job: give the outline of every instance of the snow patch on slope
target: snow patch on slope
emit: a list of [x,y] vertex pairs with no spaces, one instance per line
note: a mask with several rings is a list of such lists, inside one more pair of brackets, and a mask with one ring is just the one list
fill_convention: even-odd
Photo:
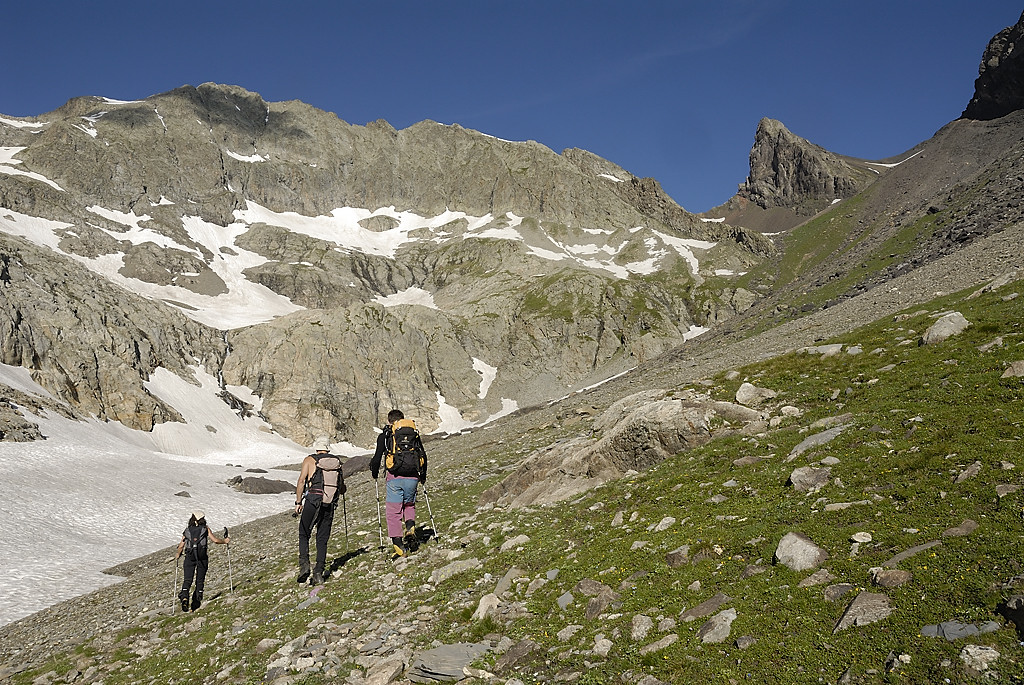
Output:
[[411,287],[407,289],[391,295],[375,297],[373,301],[385,307],[392,307],[402,305],[418,305],[433,309],[438,309],[434,301],[432,293],[417,287]]
[[51,180],[40,174],[33,172],[27,172],[15,167],[14,165],[22,164],[22,161],[13,158],[25,149],[24,147],[0,147],[0,173],[17,176],[22,176],[45,183],[59,191],[64,192],[63,188]]

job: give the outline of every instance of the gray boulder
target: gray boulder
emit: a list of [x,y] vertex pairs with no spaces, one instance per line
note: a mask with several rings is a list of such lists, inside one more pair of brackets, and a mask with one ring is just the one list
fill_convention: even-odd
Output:
[[712,644],[725,642],[730,635],[732,622],[736,619],[737,613],[735,609],[727,609],[717,614],[698,629],[696,636],[705,644]]
[[829,557],[828,553],[809,538],[801,533],[788,532],[780,541],[774,554],[776,561],[795,571],[801,571],[816,568],[826,561]]
[[285,481],[268,479],[263,477],[247,477],[235,476],[227,481],[227,484],[236,490],[246,494],[276,494],[288,492],[294,492],[296,484]]
[[930,327],[926,331],[923,335],[920,341],[922,345],[926,345],[939,343],[947,339],[964,331],[970,324],[960,312],[952,312],[941,317]]
[[788,481],[797,492],[812,493],[819,491],[828,483],[831,477],[831,468],[818,468],[809,466],[796,468],[791,474]]
[[774,391],[769,389],[757,387],[750,383],[744,381],[736,392],[736,400],[739,404],[750,407],[759,405],[769,399],[775,398],[778,394]]

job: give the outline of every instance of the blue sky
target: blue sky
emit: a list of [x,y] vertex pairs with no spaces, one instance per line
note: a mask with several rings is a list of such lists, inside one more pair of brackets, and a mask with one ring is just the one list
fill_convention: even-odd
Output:
[[182,86],[210,81],[240,85],[272,101],[299,99],[360,125],[382,117],[400,129],[424,119],[454,123],[506,139],[537,140],[558,152],[570,146],[588,149],[639,176],[653,176],[687,210],[698,212],[726,201],[747,175],[749,149],[760,117],[779,118],[791,131],[837,153],[872,159],[899,155],[959,116],[970,99],[983,50],[993,34],[1019,20],[1024,3],[1001,0],[861,0],[849,3],[818,0],[615,1],[383,0],[344,1],[182,0],[167,3],[76,0],[5,3],[0,55],[4,68],[0,115],[27,116],[45,113],[82,94],[134,100]]

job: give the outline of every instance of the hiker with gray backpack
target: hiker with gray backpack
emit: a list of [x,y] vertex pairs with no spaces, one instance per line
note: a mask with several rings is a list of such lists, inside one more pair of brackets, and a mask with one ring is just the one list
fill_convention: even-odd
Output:
[[[200,607],[203,599],[205,580],[208,569],[208,543],[211,539],[215,544],[228,544],[230,540],[226,533],[223,539],[214,534],[207,524],[204,512],[198,510],[193,512],[183,533],[174,558],[176,565],[178,558],[184,555],[184,573],[183,584],[178,596],[183,611],[197,611]],[[189,599],[189,591],[195,578],[195,588],[191,595],[191,603]]]
[[299,573],[296,581],[303,585],[310,577],[309,542],[314,526],[316,529],[316,558],[310,582],[314,585],[321,585],[324,581],[327,551],[336,505],[347,491],[342,472],[342,464],[340,458],[329,453],[330,442],[326,437],[316,438],[312,446],[315,452],[303,460],[296,488],[295,515],[299,516]]

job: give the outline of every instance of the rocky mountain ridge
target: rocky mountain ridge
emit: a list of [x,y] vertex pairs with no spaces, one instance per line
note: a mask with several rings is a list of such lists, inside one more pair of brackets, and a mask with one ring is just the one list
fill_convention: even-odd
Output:
[[[611,163],[579,150],[559,155],[534,142],[515,143],[427,120],[399,132],[382,121],[356,127],[299,102],[269,103],[241,88],[204,83],[130,103],[83,97],[35,120],[0,120],[0,228],[89,268],[68,282],[85,284],[98,276],[207,325],[206,339],[227,332],[215,358],[200,354],[210,373],[222,375],[225,385],[246,386],[262,400],[260,409],[277,430],[302,443],[323,432],[336,440],[368,445],[388,406],[399,403],[419,415],[425,430],[455,430],[617,374],[750,306],[756,297],[727,285],[728,274],[737,274],[775,251],[769,240],[747,230],[700,221],[677,206],[653,180],[636,178]],[[130,415],[134,408],[111,406],[122,396],[146,393],[143,383],[152,369],[139,365],[138,380],[110,379],[117,387],[90,390],[104,415]],[[74,407],[79,403],[53,368],[30,366],[41,385]],[[2,362],[20,366],[32,355],[8,356]],[[176,317],[157,317],[161,326],[175,326]],[[149,425],[148,416],[129,419],[129,424]]]

